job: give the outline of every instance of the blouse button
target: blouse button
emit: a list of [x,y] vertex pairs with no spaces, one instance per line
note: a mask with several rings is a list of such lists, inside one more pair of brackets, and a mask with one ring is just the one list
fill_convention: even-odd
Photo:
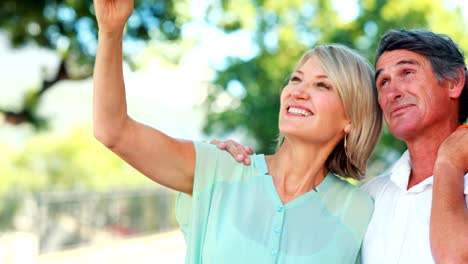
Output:
[[283,206],[279,206],[277,209],[278,214],[279,213],[283,212],[284,208],[283,210]]
[[279,234],[281,230],[279,226],[277,226],[274,228],[274,232],[278,234],[278,232]]
[[271,251],[272,256],[273,255],[277,255],[278,251],[274,249]]

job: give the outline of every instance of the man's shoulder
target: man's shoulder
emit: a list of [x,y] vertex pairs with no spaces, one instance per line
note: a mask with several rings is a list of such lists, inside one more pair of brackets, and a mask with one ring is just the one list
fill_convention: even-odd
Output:
[[390,181],[390,174],[388,173],[376,177],[364,183],[360,188],[369,194],[375,201],[375,199],[378,195],[385,187]]

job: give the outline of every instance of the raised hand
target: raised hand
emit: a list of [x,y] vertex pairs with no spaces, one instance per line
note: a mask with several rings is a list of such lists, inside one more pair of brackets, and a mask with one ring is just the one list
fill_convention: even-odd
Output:
[[459,129],[452,133],[444,142],[440,147],[438,153],[436,164],[436,166],[442,163],[447,163],[449,164],[461,172],[464,173],[468,172],[468,128]]
[[128,115],[122,64],[123,35],[126,22],[133,11],[134,0],[94,0],[96,16],[99,26],[98,48],[94,72],[93,128],[95,137],[105,146],[147,177],[152,180],[171,189],[189,194],[193,191],[195,164],[195,150],[192,141],[178,140],[167,135],[154,128],[137,122]]
[[219,149],[224,150],[231,154],[238,162],[242,162],[246,165],[250,165],[250,160],[249,155],[253,154],[254,152],[250,147],[244,146],[232,140],[222,141],[217,140],[213,140],[209,142],[211,143],[210,144],[216,145]]
[[134,0],[94,0],[94,4],[95,8],[96,16],[98,22],[99,30],[103,32],[108,33],[122,32],[127,21],[129,17],[133,12]]
[[430,238],[432,254],[436,263],[448,263],[447,260],[450,259],[449,263],[467,263],[468,251],[466,246],[468,243],[468,209],[467,210],[468,198],[466,195],[464,183],[464,175],[468,170],[468,129],[463,129],[466,125],[451,134],[443,143],[439,149],[437,159],[434,168],[434,176],[432,206],[430,225]]

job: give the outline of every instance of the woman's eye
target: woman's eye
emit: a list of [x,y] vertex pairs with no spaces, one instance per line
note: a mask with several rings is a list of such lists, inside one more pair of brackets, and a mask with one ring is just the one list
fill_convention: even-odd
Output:
[[298,82],[302,80],[300,78],[296,76],[292,76],[290,79],[291,82]]
[[316,84],[318,85],[316,86],[323,88],[328,89],[331,87],[325,83],[321,82],[320,82]]

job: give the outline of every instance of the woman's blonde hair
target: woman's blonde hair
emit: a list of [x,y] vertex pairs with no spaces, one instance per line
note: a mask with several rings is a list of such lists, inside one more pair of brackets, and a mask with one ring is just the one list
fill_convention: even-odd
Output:
[[[327,159],[326,164],[329,170],[333,173],[341,177],[345,177],[361,180],[364,176],[367,166],[367,162],[379,139],[382,127],[382,113],[377,100],[377,93],[374,80],[374,71],[366,59],[351,49],[345,46],[337,44],[330,44],[326,45],[320,45],[304,53],[304,54],[297,64],[296,69],[305,64],[307,60],[313,56],[317,58],[322,68],[326,73],[330,81],[337,90],[343,104],[345,112],[351,123],[351,129],[346,136],[346,150],[345,147],[345,138],[338,144]],[[278,149],[284,141],[284,136],[280,134],[278,141]]]

